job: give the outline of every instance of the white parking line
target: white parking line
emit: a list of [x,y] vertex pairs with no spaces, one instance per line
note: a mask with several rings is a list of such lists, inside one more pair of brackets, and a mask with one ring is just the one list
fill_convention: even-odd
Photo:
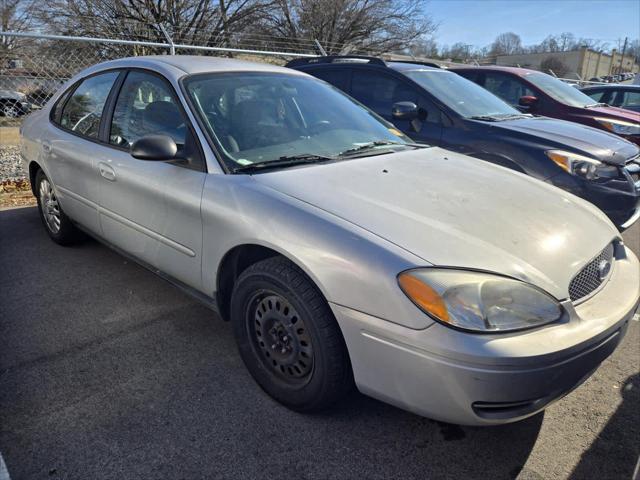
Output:
[[10,476],[5,463],[3,459],[1,452],[0,455],[0,480],[11,480]]

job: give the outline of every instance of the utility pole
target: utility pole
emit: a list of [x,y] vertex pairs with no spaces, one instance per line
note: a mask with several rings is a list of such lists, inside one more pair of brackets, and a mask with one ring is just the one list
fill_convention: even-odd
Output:
[[620,65],[618,70],[618,74],[621,74],[623,69],[623,63],[624,57],[626,50],[628,41],[628,37],[625,37],[625,39],[622,51],[622,55],[620,61]]

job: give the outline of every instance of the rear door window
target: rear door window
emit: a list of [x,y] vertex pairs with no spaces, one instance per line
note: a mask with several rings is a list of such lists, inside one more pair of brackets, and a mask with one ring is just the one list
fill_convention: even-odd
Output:
[[513,106],[519,106],[519,99],[523,96],[535,96],[535,93],[523,82],[516,77],[500,73],[486,72],[483,87]]
[[[394,93],[400,90],[402,82],[391,76],[383,73],[370,70],[357,70],[352,73],[352,81],[351,96],[370,108],[387,120],[391,120],[391,116],[392,106],[394,102]],[[414,92],[409,99],[405,94],[403,100],[416,102],[417,92]]]
[[80,83],[64,106],[60,116],[59,125],[66,129],[77,133],[88,138],[97,139],[99,135],[99,130],[103,109],[110,91],[120,72],[116,71],[112,71],[103,74],[99,74],[88,78]]
[[329,83],[343,91],[349,93],[349,70],[345,69],[326,69],[322,68],[311,72],[314,76]]

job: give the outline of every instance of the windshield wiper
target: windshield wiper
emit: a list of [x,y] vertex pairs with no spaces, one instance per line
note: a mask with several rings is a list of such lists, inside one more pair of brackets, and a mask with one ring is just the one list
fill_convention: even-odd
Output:
[[351,155],[361,153],[370,150],[375,149],[382,146],[404,146],[416,148],[426,148],[430,145],[417,144],[415,143],[406,143],[390,141],[373,141],[341,152],[336,156],[340,157],[351,156]]
[[314,154],[300,154],[296,155],[282,156],[275,160],[262,161],[240,166],[233,169],[233,173],[254,171],[267,169],[284,168],[307,164],[312,164],[333,161],[335,158]]
[[500,118],[499,118],[495,116],[485,115],[476,115],[478,116],[473,116],[469,117],[470,119],[484,121],[488,121],[495,122],[500,121]]
[[469,117],[470,118],[476,120],[497,122],[502,121],[519,118],[529,118],[533,116],[531,114],[519,113],[504,113],[506,114],[485,115],[481,115]]
[[584,105],[584,108],[588,108],[603,107],[608,107],[609,105],[605,103],[596,103],[592,104]]

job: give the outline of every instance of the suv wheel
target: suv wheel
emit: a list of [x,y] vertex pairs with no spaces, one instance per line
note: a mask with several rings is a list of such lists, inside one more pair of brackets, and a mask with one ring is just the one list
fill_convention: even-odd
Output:
[[52,184],[42,170],[38,170],[36,177],[36,193],[39,213],[42,221],[49,236],[53,241],[61,245],[69,245],[78,241],[83,237],[82,233],[75,227],[71,221],[65,214],[59,204]]
[[311,280],[297,267],[283,257],[272,257],[251,266],[241,274],[235,285],[231,301],[231,319],[236,339],[242,359],[255,380],[270,396],[291,409],[308,412],[320,410],[329,406],[341,398],[351,389],[353,382],[348,352],[338,325],[326,301]]

